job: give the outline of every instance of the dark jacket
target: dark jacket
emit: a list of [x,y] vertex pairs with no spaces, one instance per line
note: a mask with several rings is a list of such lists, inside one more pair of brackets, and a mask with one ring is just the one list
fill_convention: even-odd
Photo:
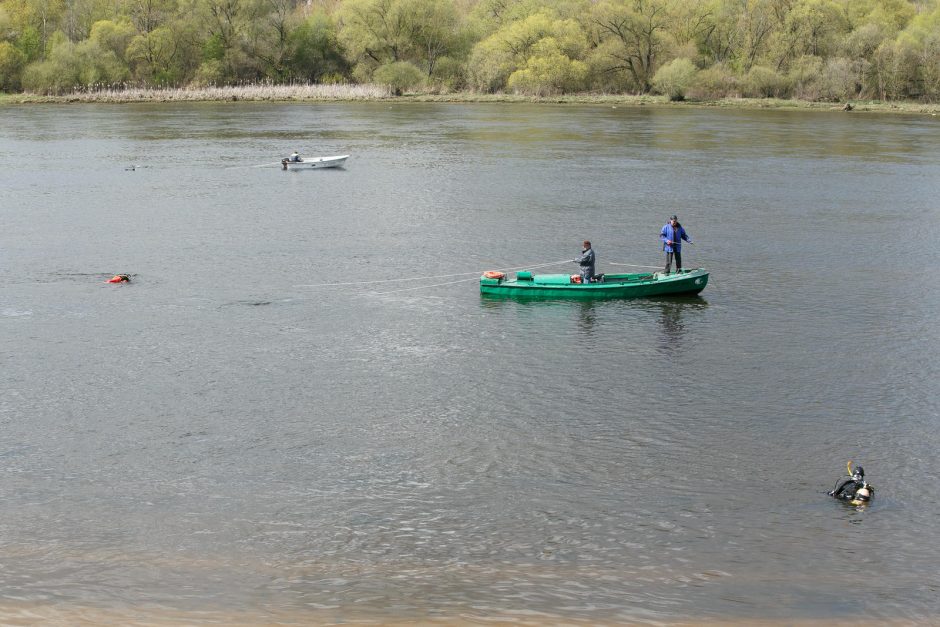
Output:
[[595,254],[593,249],[589,248],[580,255],[577,260],[581,270],[581,276],[590,279],[595,275]]
[[850,477],[845,479],[832,490],[829,495],[841,500],[850,501],[856,500],[858,491],[862,488],[867,488],[869,492],[868,496],[859,500],[868,500],[874,492],[874,489],[863,480],[857,480]]

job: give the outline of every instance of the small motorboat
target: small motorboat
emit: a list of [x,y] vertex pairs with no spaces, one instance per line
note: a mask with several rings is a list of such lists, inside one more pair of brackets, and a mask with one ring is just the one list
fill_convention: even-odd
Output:
[[298,157],[286,157],[281,160],[282,170],[295,169],[331,168],[343,166],[349,155],[341,155],[339,156],[315,157],[302,158]]
[[494,271],[486,272],[480,279],[481,294],[507,296],[556,299],[637,298],[670,295],[692,295],[701,292],[707,285],[709,274],[703,267],[667,274],[662,272],[598,275],[600,280],[582,284],[578,275],[558,274],[535,275],[527,271],[518,271],[514,279],[502,272]]

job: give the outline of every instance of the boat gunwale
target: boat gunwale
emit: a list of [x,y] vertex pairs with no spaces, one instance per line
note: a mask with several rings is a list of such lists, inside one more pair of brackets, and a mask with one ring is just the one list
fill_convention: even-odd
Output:
[[[495,281],[481,277],[480,284],[481,294],[487,296],[499,296],[549,298],[553,296],[566,298],[585,297],[643,298],[697,294],[707,287],[709,272],[702,267],[667,276],[657,273],[649,275],[642,273],[620,274],[612,275],[618,277],[634,276],[651,278],[645,280],[619,281],[596,283],[585,285],[576,283],[560,284],[541,284],[528,280],[519,281],[514,279]],[[566,276],[560,274],[547,276]]]
[[[525,289],[567,290],[571,289],[579,291],[585,290],[602,290],[614,288],[647,285],[659,285],[679,282],[695,278],[707,277],[709,273],[703,267],[664,276],[659,273],[629,273],[605,274],[604,282],[585,284],[578,283],[560,284],[549,284],[536,282],[539,275],[534,275],[532,280],[505,279],[496,284],[486,284],[485,287],[492,288],[506,287]],[[612,277],[629,277],[639,277],[633,280],[606,280]],[[540,275],[543,276],[567,276],[562,274]]]

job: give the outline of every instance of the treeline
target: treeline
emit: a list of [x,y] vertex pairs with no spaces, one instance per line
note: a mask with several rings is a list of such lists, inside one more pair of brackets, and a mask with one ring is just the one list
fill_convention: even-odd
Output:
[[578,92],[627,93],[662,93],[672,98],[769,97],[840,101],[854,99],[937,101],[940,97],[940,0],[0,0],[0,91],[52,94],[99,88],[205,86],[256,83],[381,83],[397,91],[418,90],[440,93],[466,91],[551,95]]

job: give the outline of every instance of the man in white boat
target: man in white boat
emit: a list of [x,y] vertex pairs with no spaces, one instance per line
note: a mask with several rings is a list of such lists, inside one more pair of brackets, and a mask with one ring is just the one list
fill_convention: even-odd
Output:
[[693,243],[683,227],[678,221],[677,216],[673,215],[667,223],[663,226],[660,236],[663,243],[663,249],[666,254],[666,261],[664,270],[666,275],[670,275],[673,258],[675,258],[677,274],[682,271],[681,250],[681,241],[684,240],[691,244]]
[[595,269],[596,257],[590,241],[584,239],[582,252],[580,256],[572,261],[579,263],[580,269],[580,278],[582,284],[590,283],[595,274]]
[[298,163],[302,161],[300,154],[296,150],[287,158],[283,158],[281,162],[283,171],[288,169],[288,163]]

